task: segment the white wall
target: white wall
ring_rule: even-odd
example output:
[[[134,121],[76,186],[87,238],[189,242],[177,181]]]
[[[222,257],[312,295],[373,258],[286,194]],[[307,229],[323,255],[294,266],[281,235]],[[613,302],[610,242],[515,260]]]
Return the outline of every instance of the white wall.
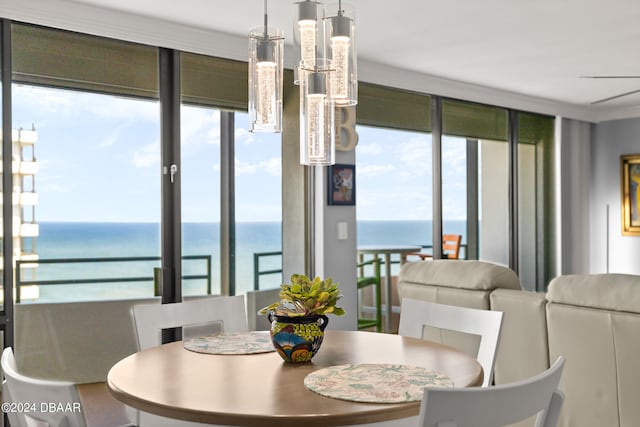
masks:
[[[620,156],[626,154],[640,154],[640,119],[627,119],[599,123],[595,127],[595,134],[591,151],[591,157],[590,202],[589,206],[590,220],[590,272],[595,273],[603,273],[607,271],[607,247],[609,272],[617,273],[640,274],[640,237],[632,236],[623,236],[621,232],[621,197]],[[607,204],[609,208],[609,217],[607,223]]]
[[[508,144],[504,142],[488,141],[484,140],[479,143],[480,169],[480,213],[479,236],[479,259],[507,266],[509,265],[509,254],[508,237],[509,230],[508,189],[507,181],[508,173]]]
[[[591,147],[592,124],[584,122],[562,118],[559,125],[560,147],[560,210],[561,220],[560,241],[561,246],[558,251],[561,257],[559,274],[589,274],[589,250],[590,244],[589,221],[590,217],[589,200],[591,196],[590,181],[592,174],[591,155],[590,151]]]
[[[519,269],[518,273],[522,286],[527,290],[536,291],[537,277],[538,229],[539,221],[536,220],[537,213],[536,186],[536,145],[519,144],[518,151],[518,223],[519,259],[518,263]]]
[[[330,316],[330,323],[334,329],[355,330],[357,326],[357,309],[358,305],[357,276],[356,266],[357,262],[357,241],[356,206],[327,206],[327,200],[328,184],[326,180],[328,168],[323,167],[318,170],[316,194],[317,235],[316,248],[316,274],[322,277],[331,277],[340,283],[341,292],[343,296],[338,305],[346,310],[346,314],[340,317]],[[355,151],[336,151],[336,163],[349,164],[355,164]],[[339,222],[346,223],[348,236],[346,240],[339,240],[337,232]]]

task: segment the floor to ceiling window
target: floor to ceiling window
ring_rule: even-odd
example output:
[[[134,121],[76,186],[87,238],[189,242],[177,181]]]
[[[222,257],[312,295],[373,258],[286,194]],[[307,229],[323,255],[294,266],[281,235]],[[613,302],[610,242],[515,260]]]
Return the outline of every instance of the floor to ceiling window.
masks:
[[[443,136],[442,141],[442,214],[443,234],[448,234],[461,235],[461,248],[459,254],[459,258],[466,258],[467,228],[467,140],[464,138]]]
[[[158,177],[160,154],[160,112],[157,97],[157,50],[150,47],[26,25],[13,24],[12,126],[23,139],[13,147],[14,173],[14,190],[21,194],[15,199],[13,212],[16,295],[18,302],[75,301],[153,296],[153,268],[159,264],[160,247],[159,226],[160,187]],[[83,57],[82,66],[78,66],[77,57]]]
[[[431,134],[413,133],[417,123],[423,123],[425,130],[431,129],[428,97],[396,100],[408,95],[401,91],[386,93],[380,88],[366,86],[364,100],[359,107],[359,122],[378,126],[358,126],[360,141],[357,148],[358,244],[408,243],[429,246],[432,242],[431,219],[442,220],[442,234],[462,234],[461,258],[476,259],[513,267],[519,274],[524,287],[530,290],[542,290],[549,279],[551,222],[553,208],[552,197],[552,164],[553,118],[512,111],[518,120],[516,128],[510,129],[515,141],[509,141],[509,110],[502,108],[450,99],[432,100],[431,107],[441,110],[433,117],[442,117],[440,137],[442,200],[432,200],[432,153]],[[369,220],[386,216],[391,219],[403,218],[406,226],[415,217],[425,218],[430,222],[420,225],[414,224],[411,242],[397,240],[404,235],[399,230],[376,233]],[[404,139],[417,141],[417,134],[429,139],[427,152],[397,141]],[[437,203],[441,203],[441,218],[433,218],[438,215]],[[513,177],[517,178],[517,187],[512,188]],[[389,187],[395,188],[394,192],[383,193]],[[510,147],[517,147],[515,155]]]
[[[20,247],[41,260],[35,269],[25,263],[19,268],[20,278],[26,281],[78,279],[66,276],[60,265],[43,262],[48,258],[159,257],[160,143],[156,48],[15,24],[13,127],[36,131],[39,140],[27,148],[25,161],[37,164],[37,172],[23,174],[17,181],[27,189],[22,209],[16,216],[25,228]],[[240,112],[246,105],[246,73],[237,72],[239,66],[212,58],[194,60],[183,75],[182,140],[182,185],[183,255],[210,257],[209,283],[202,278],[184,280],[184,295],[221,292],[220,211],[226,209],[221,202],[220,111],[235,111],[234,148],[235,211],[234,274],[238,293],[253,287],[253,254],[281,250],[281,187],[280,136],[246,134],[246,113]],[[429,96],[363,84],[358,114],[357,183],[358,244],[407,244],[427,246],[432,245],[432,152]],[[464,102],[446,101],[442,143],[443,231],[466,235],[468,203],[467,138],[478,138],[479,225],[479,259],[508,264],[508,146],[502,138],[504,109],[486,106],[454,106]],[[153,295],[153,286],[84,283],[79,285],[57,284],[23,288],[22,300],[86,299]],[[522,226],[532,222],[530,205],[540,203],[539,191],[529,192],[531,181],[540,189],[540,146],[522,144],[519,151],[521,241],[532,242],[545,229]],[[136,271],[132,264],[95,266],[74,264],[81,279],[151,277],[155,261],[141,261]],[[539,248],[529,245],[520,247],[523,272],[535,270]],[[201,275],[205,261],[187,260],[183,265],[185,276]],[[265,277],[262,288],[279,282],[279,276]],[[262,269],[276,268],[280,261],[276,259],[263,263]],[[94,275],[83,278],[85,266]],[[82,67],[76,66],[81,55]]]
[[[356,151],[356,166],[358,245],[376,246],[374,245],[407,245],[430,246],[432,241],[432,167],[431,134],[365,126],[358,125],[359,142]]]
[[[535,290],[537,281],[537,269],[538,261],[537,240],[538,232],[536,186],[537,168],[537,148],[535,144],[518,143],[518,231],[519,277],[524,288],[528,290]]]
[[[71,301],[151,296],[154,290],[151,282],[82,283],[117,278],[150,277],[157,262],[135,261],[140,257],[159,257],[159,111],[157,102],[132,99],[86,92],[16,84],[14,88],[13,117],[15,129],[36,130],[38,139],[28,146],[21,144],[14,156],[34,162],[32,174],[15,176],[15,186],[22,186],[20,204],[14,208],[14,223],[19,238],[14,240],[14,252],[19,251],[24,259],[35,256],[40,262],[36,264],[24,263],[20,267],[21,302]],[[29,285],[33,280],[78,283]],[[104,261],[100,258],[132,258],[121,262]],[[97,259],[88,263],[87,258]]]
[[[509,144],[505,141],[479,140],[478,147],[479,214],[479,255],[478,259],[509,266],[509,193],[508,189],[509,177]]]
[[[211,292],[215,294],[233,293],[240,294],[255,287],[254,255],[259,254],[260,271],[281,269],[282,230],[281,134],[249,133],[248,114],[243,111],[247,107],[246,65],[239,62],[182,52],[181,56],[182,110],[181,124],[182,140],[181,152],[182,170],[182,207],[183,257],[203,255],[211,258]],[[182,265],[185,276],[202,274],[202,261],[184,259]],[[183,281],[184,295],[204,293],[207,285],[201,280],[191,280],[189,286]],[[281,274],[270,274],[257,277],[261,288],[275,287],[281,283]],[[261,256],[275,252],[279,255]]]
[[[220,110],[210,107],[183,105],[181,109],[181,180],[182,253],[183,257],[182,270],[183,276],[198,276],[207,275],[209,278],[182,280],[182,296],[201,295],[209,293],[220,294],[220,283]]]
[[[553,233],[553,175],[552,147],[553,143],[554,121],[552,117],[536,115],[529,113],[518,113],[518,148],[517,152],[518,162],[518,236],[519,276],[524,289],[543,291],[553,275],[551,265],[553,256],[550,243]]]
[[[430,96],[413,92],[404,91],[368,84],[360,84],[359,89],[359,100],[356,119],[357,123],[358,143],[356,147],[356,202],[357,246],[421,246],[428,248],[432,243],[432,141],[430,132],[431,108]],[[400,254],[392,254],[392,269],[395,274],[399,266]]]
[[[259,267],[260,272],[279,270],[282,266],[282,255],[274,254],[282,251],[282,188],[281,135],[270,133],[248,133],[248,113],[235,112],[235,210],[236,290],[238,294],[254,288],[255,283],[262,289],[278,287],[282,282],[282,274],[277,273],[255,276],[254,267]]]

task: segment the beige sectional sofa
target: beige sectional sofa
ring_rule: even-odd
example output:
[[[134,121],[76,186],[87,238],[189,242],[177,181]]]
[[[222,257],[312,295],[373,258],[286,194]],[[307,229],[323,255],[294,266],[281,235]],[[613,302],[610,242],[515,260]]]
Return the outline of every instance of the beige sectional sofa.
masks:
[[[613,274],[559,276],[551,281],[546,294],[523,291],[514,272],[507,268],[479,261],[455,261],[441,260],[405,264],[400,271],[398,289],[401,298],[413,298],[448,304],[504,311],[503,327],[495,367],[495,383],[500,384],[527,378],[547,368],[550,362],[562,354],[566,360],[561,387],[566,394],[560,425],[566,427],[640,426],[640,276]],[[467,350],[470,344],[459,343],[470,337],[457,338],[449,343],[445,334],[442,342]]]

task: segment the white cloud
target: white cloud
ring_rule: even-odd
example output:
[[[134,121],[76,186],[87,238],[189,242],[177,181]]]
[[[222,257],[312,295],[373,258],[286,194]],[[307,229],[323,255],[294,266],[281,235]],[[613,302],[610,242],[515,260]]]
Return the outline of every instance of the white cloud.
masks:
[[[413,137],[406,141],[400,143],[397,149],[399,153],[400,173],[404,178],[414,179],[417,178],[424,179],[431,176],[432,166],[431,145],[430,141],[426,141],[425,138],[421,137]]]
[[[236,129],[235,127],[235,136],[236,144],[241,143],[249,145],[253,143],[256,139],[255,134],[250,132],[246,129],[241,127],[237,127]]]
[[[401,191],[397,191],[393,189],[377,189],[370,191],[358,188],[357,205],[358,219],[365,220],[424,220],[430,218],[432,214],[431,207],[432,206],[430,196],[427,192],[405,188]]]
[[[443,144],[442,151],[442,166],[444,171],[448,169],[456,171],[456,173],[460,172],[464,172],[466,169],[466,140],[464,144]]]
[[[382,144],[374,143],[367,143],[363,144],[359,143],[356,147],[356,151],[357,155],[377,155],[383,153],[384,151]]]
[[[256,174],[260,172],[265,173],[271,176],[281,176],[281,158],[273,158],[261,161],[257,163],[244,162],[239,160],[236,157],[235,166],[236,175],[240,176],[243,175],[249,175]]]
[[[131,120],[160,121],[160,109],[158,101],[135,100],[128,98],[84,92],[58,89],[50,89],[41,87],[23,86],[17,86],[15,96],[20,96],[23,103],[37,106],[39,110],[44,109],[52,114],[77,115],[77,111],[84,111],[100,118]]]
[[[358,176],[371,177],[382,176],[392,172],[395,170],[395,166],[390,164],[382,165],[366,164],[358,167],[357,174]]]
[[[206,141],[208,144],[215,145],[220,145],[220,130],[219,126],[217,127],[212,127],[207,134],[207,138]]]
[[[237,159],[236,158],[235,165],[235,171],[237,175],[248,175],[256,173],[258,169],[258,165],[254,163],[243,162]]]
[[[114,145],[119,141],[123,139],[121,135],[126,132],[127,128],[131,127],[132,121],[127,121],[127,122],[119,125],[112,130],[107,136],[103,138],[101,142],[98,143],[98,147],[110,147]]]
[[[220,143],[220,116],[219,111],[200,107],[186,106],[181,109],[181,136],[183,148],[187,148],[203,144],[211,144],[216,145]]]
[[[138,150],[133,153],[133,162],[134,166],[140,168],[144,168],[152,166],[160,166],[160,161],[159,142],[155,141],[151,143],[144,146]]]
[[[43,194],[50,193],[67,193],[71,191],[69,187],[53,182],[47,182],[43,184],[42,183],[42,188],[39,192]]]
[[[98,147],[110,147],[114,145],[117,142],[118,138],[118,133],[114,132],[103,139],[98,145]]]
[[[272,158],[265,161],[260,162],[260,169],[272,176],[281,176],[282,174],[281,162],[281,158],[277,157],[278,158]]]

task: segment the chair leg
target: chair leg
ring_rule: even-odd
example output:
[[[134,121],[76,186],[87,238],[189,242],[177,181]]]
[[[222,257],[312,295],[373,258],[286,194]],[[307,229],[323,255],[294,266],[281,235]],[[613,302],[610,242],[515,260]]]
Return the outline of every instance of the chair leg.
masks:
[[[376,332],[382,332],[382,306],[381,287],[381,283],[379,282],[375,286],[375,293],[376,315]]]

